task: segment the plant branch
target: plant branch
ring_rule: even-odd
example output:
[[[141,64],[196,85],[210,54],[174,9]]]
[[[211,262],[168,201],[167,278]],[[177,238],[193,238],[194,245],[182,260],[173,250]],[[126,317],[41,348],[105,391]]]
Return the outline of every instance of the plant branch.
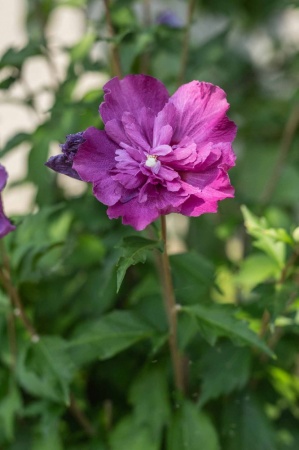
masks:
[[[161,217],[161,229],[164,246],[164,250],[161,256],[161,260],[164,294],[164,304],[167,316],[169,327],[169,343],[174,374],[175,384],[179,391],[184,392],[184,386],[183,363],[182,357],[178,348],[177,337],[177,317],[178,305],[176,304],[171,275],[169,259],[167,251],[167,239],[166,218],[163,214]]]
[[[294,250],[295,251],[293,251],[285,265],[282,270],[280,278],[278,282],[279,284],[283,284],[287,278],[289,269],[294,265],[299,255],[297,246]]]
[[[276,163],[273,170],[272,174],[267,183],[261,196],[261,204],[264,205],[268,204],[272,197],[276,187],[278,181],[280,177],[288,154],[295,134],[299,124],[299,104],[295,104],[286,123],[281,140],[280,147]]]
[[[81,426],[89,437],[93,437],[96,435],[96,431],[92,425],[89,420],[85,415],[83,411],[80,408],[73,394],[71,394],[70,399],[70,410],[77,421]]]
[[[113,67],[113,72],[118,78],[122,78],[122,71],[121,66],[120,57],[117,45],[116,45],[114,41],[111,45],[111,52]],[[116,35],[113,25],[111,16],[110,11],[110,0],[103,0],[104,2],[105,9],[106,15],[106,21],[108,26],[109,32],[111,38],[114,39]]]
[[[298,253],[298,249],[296,246],[294,250],[291,254],[289,258],[286,262],[281,272],[280,278],[277,282],[277,286],[284,284],[287,278],[289,269],[294,265],[299,255]],[[264,337],[268,329],[269,324],[271,319],[271,315],[267,309],[265,309],[262,317],[260,330],[259,335],[261,338]],[[295,299],[291,298],[287,306]],[[270,340],[272,339],[271,337]]]
[[[37,343],[40,338],[31,321],[27,315],[24,308],[19,294],[12,281],[11,276],[9,259],[4,246],[3,242],[0,241],[0,250],[2,261],[2,268],[0,268],[0,280],[9,297],[14,310],[15,315],[19,317],[31,338],[31,342]],[[71,401],[69,407],[78,422],[90,437],[94,436],[96,433],[88,419],[80,409],[72,393],[71,395]],[[16,351],[16,345],[14,323],[12,325],[9,321],[8,325],[8,329],[10,336],[13,358],[13,368],[15,363]]]
[[[9,313],[7,317],[7,324],[8,334],[9,346],[11,354],[11,368],[12,372],[14,372],[16,364],[17,356],[17,350],[16,333],[15,320],[14,316],[12,312],[9,312]]]
[[[188,5],[187,17],[185,31],[183,39],[182,50],[181,55],[180,70],[178,78],[178,86],[179,86],[184,83],[186,73],[188,58],[189,51],[190,37],[191,26],[192,20],[195,4],[195,0],[189,0]]]
[[[151,23],[151,0],[143,0],[143,23],[145,28],[149,27]],[[145,50],[141,57],[141,73],[146,74],[148,73],[150,60],[150,53],[149,51],[145,49]]]
[[[19,294],[12,281],[11,276],[10,265],[8,257],[5,250],[3,242],[1,242],[0,245],[1,249],[1,253],[3,264],[2,268],[0,270],[0,279],[10,299],[11,303],[14,308],[15,315],[19,317],[23,324],[25,328],[28,332],[33,342],[36,342],[40,339],[33,325],[27,315],[24,308],[20,298]]]

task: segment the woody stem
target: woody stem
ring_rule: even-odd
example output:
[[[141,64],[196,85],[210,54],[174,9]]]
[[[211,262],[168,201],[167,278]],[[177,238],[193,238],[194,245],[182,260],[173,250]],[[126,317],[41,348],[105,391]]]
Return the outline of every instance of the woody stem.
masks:
[[[122,78],[122,74],[121,61],[119,52],[117,44],[113,41],[111,44],[111,54],[114,74],[119,78]],[[110,11],[110,0],[103,0],[104,2],[105,11],[106,15],[106,22],[108,26],[110,37],[110,38],[115,39],[116,34],[114,28]]]
[[[167,251],[167,235],[166,218],[162,214],[161,219],[161,226],[162,238],[164,245],[164,250],[161,257],[161,262],[163,285],[164,290],[163,294],[164,300],[164,305],[167,316],[169,327],[169,345],[174,373],[175,385],[179,391],[184,392],[183,360],[178,347],[177,336],[177,317],[178,305],[176,304],[170,269],[169,257]]]

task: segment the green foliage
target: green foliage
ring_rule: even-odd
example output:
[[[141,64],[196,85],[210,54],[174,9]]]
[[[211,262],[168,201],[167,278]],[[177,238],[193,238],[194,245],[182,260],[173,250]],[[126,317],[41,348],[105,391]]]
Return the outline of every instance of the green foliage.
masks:
[[[196,406],[188,401],[184,401],[181,405],[178,405],[176,413],[171,424],[167,445],[167,450],[177,450],[182,449],[187,450],[195,450],[202,447],[206,448],[209,450],[217,450],[219,446],[216,430],[208,416],[202,412],[197,410]]]
[[[250,330],[245,322],[235,318],[236,311],[226,306],[216,305],[212,304],[208,306],[196,305],[188,307],[183,307],[182,311],[187,313],[196,319],[199,331],[206,340],[212,345],[214,345],[218,337],[224,336],[229,338],[238,345],[252,345],[267,353],[270,357],[274,355],[258,337],[255,333]]]
[[[247,392],[243,393],[230,399],[230,401],[225,407],[223,413],[223,421],[222,428],[224,437],[225,447],[229,450],[236,450],[240,448],[248,450],[254,447],[260,450],[271,450],[276,447],[275,442],[275,434],[270,422],[261,406],[251,393]]]
[[[106,208],[93,197],[89,188],[82,194],[75,193],[44,165],[50,153],[58,153],[65,136],[93,126],[103,128],[98,108],[103,99],[102,85],[114,75],[109,45],[117,45],[124,74],[146,72],[162,80],[171,94],[176,90],[182,63],[181,51],[186,31],[187,2],[162,2],[155,4],[133,0],[110,0],[110,13],[115,35],[110,37],[103,8],[95,0],[27,0],[22,27],[26,35],[23,47],[6,46],[0,61],[0,91],[5,103],[21,108],[32,120],[30,128],[24,129],[16,121],[13,134],[2,144],[1,157],[26,153],[24,173],[12,186],[21,190],[29,184],[35,191],[30,214],[13,217],[17,229],[1,241],[9,259],[10,270],[2,253],[0,260],[0,448],[4,450],[238,450],[297,450],[299,446],[298,417],[299,252],[298,223],[299,142],[298,125],[298,51],[288,20],[296,20],[298,9],[296,2],[276,0],[195,2],[184,83],[195,79],[216,83],[226,91],[231,107],[228,115],[239,125],[235,146],[237,164],[230,174],[236,197],[219,205],[219,213],[190,219],[187,229],[173,238],[177,223],[169,232],[171,244],[178,245],[180,252],[170,256],[171,272],[178,309],[178,339],[183,358],[186,393],[178,393],[174,388],[173,366],[168,343],[170,332],[162,300],[162,288],[156,262],[163,248],[158,223],[152,230],[133,235],[131,229],[107,218]],[[53,41],[50,30],[56,15],[71,12],[82,19],[82,37],[72,45]],[[28,66],[35,61],[42,62],[49,74],[37,87],[28,78]],[[176,28],[156,21],[158,13],[172,9],[183,22]],[[36,336],[24,326],[24,313],[34,328]],[[99,80],[85,89],[85,76]],[[50,98],[46,108],[42,107],[44,98]],[[147,18],[146,5],[152,10]]]
[[[103,317],[96,321],[89,320],[86,324],[81,324],[76,331],[74,337],[69,343],[69,348],[73,355],[74,360],[79,364],[85,363],[97,359],[104,360],[110,358],[127,348],[144,339],[149,338],[156,332],[137,316],[128,311],[115,311]]]
[[[31,343],[24,346],[18,360],[17,373],[17,377],[21,385],[26,391],[35,396],[52,400],[69,406],[69,385],[74,372],[74,366],[67,352],[67,346],[65,341],[57,337],[43,337],[36,343]]]
[[[127,270],[131,266],[136,264],[140,262],[144,263],[146,261],[146,257],[149,251],[156,249],[161,249],[161,244],[157,241],[146,239],[142,237],[136,236],[131,236],[123,239],[122,243],[120,245],[122,252],[122,256],[119,260],[117,267],[117,293],[119,290]]]
[[[198,402],[202,405],[211,399],[220,397],[222,395],[226,395],[243,387],[248,381],[250,377],[251,367],[251,353],[248,348],[240,347],[236,347],[229,342],[223,341],[218,344],[212,349],[208,347],[201,360],[199,370],[200,375],[202,379],[202,392]]]

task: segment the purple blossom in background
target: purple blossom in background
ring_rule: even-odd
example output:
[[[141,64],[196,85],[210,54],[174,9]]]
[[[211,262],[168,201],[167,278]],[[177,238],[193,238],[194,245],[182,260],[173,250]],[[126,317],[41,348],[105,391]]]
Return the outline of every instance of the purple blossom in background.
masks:
[[[193,81],[182,86],[170,97],[164,85],[157,79],[144,75],[129,75],[123,79],[113,78],[104,86],[105,100],[100,106],[100,111],[105,127],[105,131],[90,127],[80,136],[85,141],[74,148],[71,168],[82,180],[93,184],[93,193],[98,200],[108,206],[107,213],[110,219],[122,217],[123,223],[131,225],[137,230],[142,230],[161,215],[174,212],[189,216],[196,216],[217,211],[217,202],[234,195],[227,172],[236,163],[232,145],[236,132],[236,125],[228,119],[226,113],[229,107],[224,91],[211,83]],[[68,140],[65,145],[69,149]]]
[[[8,176],[6,171],[4,167],[0,164],[0,238],[2,238],[10,232],[14,230],[15,230],[15,226],[11,224],[11,223],[5,215],[4,213],[2,201],[1,194],[6,184]]]
[[[61,144],[62,154],[57,155],[50,158],[45,164],[50,168],[55,171],[79,180],[81,180],[77,172],[72,168],[73,162],[74,157],[79,147],[84,141],[83,132],[78,132],[80,133],[72,134],[68,135],[65,144]]]
[[[157,17],[156,22],[159,24],[168,26],[171,28],[180,28],[184,25],[183,24],[182,20],[178,17],[176,13],[171,10],[167,10],[160,12]]]

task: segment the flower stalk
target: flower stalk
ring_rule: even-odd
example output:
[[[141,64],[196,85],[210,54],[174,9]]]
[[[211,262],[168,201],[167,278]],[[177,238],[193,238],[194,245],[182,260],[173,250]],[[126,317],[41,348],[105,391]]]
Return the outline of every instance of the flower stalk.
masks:
[[[12,281],[9,260],[7,255],[5,249],[3,242],[0,242],[0,246],[2,261],[2,266],[0,270],[0,280],[10,299],[12,305],[14,309],[15,316],[19,317],[33,342],[36,342],[40,339],[36,331],[26,313],[22,304],[19,294]]]
[[[14,308],[14,315],[19,317],[24,327],[27,331],[33,343],[37,343],[40,339],[40,338],[25,310],[18,292],[12,281],[11,276],[10,264],[8,255],[7,255],[5,247],[2,241],[0,241],[0,251],[2,264],[0,268],[0,280],[10,299],[12,307]],[[96,432],[89,420],[79,406],[73,394],[71,392],[70,404],[69,408],[73,415],[89,437],[93,437],[96,433]],[[17,353],[15,329],[15,324],[12,316],[8,318],[8,329],[12,354],[12,369],[14,369],[16,362]]]
[[[174,374],[174,378],[176,387],[180,392],[184,392],[184,384],[183,361],[182,356],[178,348],[177,335],[177,313],[180,306],[176,304],[170,269],[169,257],[167,251],[167,235],[166,218],[163,214],[161,217],[161,233],[164,246],[164,250],[161,256],[162,275],[164,291],[164,304],[169,326],[169,344]]]
[[[272,173],[261,195],[260,200],[263,207],[267,205],[270,201],[274,193],[276,188],[285,164],[286,160],[294,139],[297,130],[299,125],[299,105],[297,102],[293,108],[290,114],[284,129],[276,162]]]
[[[111,52],[113,68],[113,72],[118,78],[122,78],[122,71],[121,66],[120,57],[117,45],[116,45],[114,41],[111,45]],[[104,0],[105,11],[106,15],[106,21],[108,26],[110,37],[110,38],[114,39],[116,35],[113,25],[110,10],[110,1],[108,0]]]
[[[181,55],[181,59],[180,70],[178,78],[178,86],[179,86],[183,83],[185,79],[188,59],[190,39],[190,34],[193,14],[195,6],[195,0],[189,0],[188,4],[187,17],[184,36],[183,39]]]

